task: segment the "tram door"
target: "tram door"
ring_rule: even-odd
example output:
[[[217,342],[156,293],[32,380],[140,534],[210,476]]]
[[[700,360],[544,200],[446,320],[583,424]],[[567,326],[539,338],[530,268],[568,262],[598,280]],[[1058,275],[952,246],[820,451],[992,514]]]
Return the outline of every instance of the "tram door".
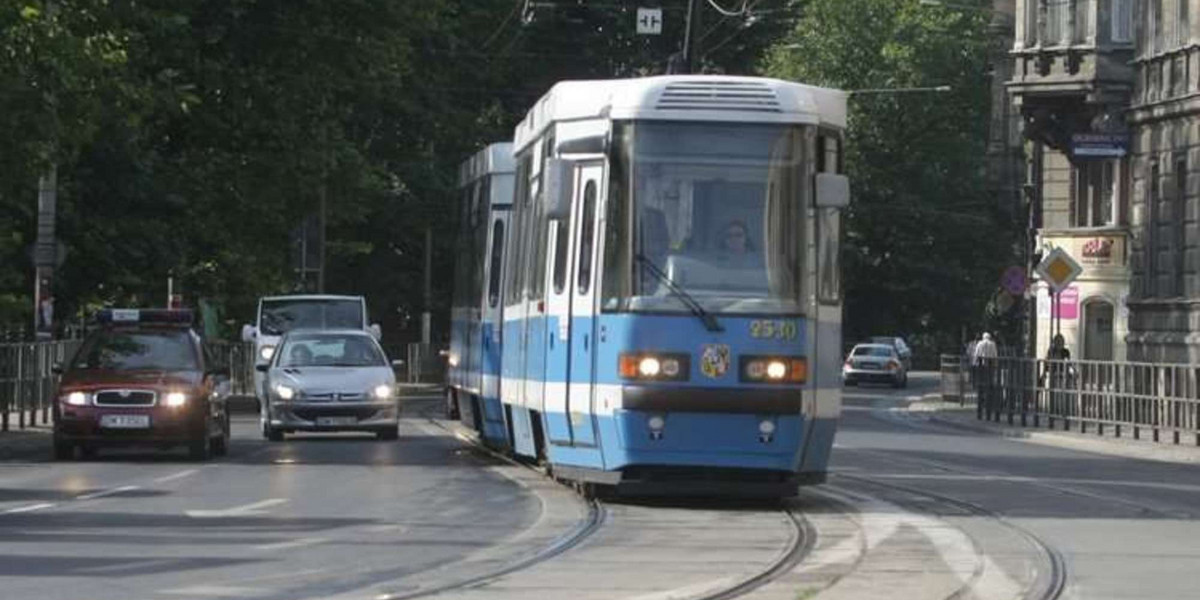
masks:
[[[593,416],[594,372],[597,324],[596,316],[596,283],[599,279],[598,268],[598,249],[599,223],[602,213],[603,161],[589,161],[579,165],[573,205],[573,276],[568,284],[571,288],[569,381],[567,399],[567,412],[573,445],[594,446],[596,442]]]

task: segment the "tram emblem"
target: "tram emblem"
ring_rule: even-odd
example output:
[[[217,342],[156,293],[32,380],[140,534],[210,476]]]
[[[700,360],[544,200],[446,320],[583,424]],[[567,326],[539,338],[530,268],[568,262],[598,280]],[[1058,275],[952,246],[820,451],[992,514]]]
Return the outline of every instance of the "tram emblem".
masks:
[[[701,370],[704,375],[714,379],[723,376],[728,370],[730,363],[730,346],[722,344],[711,344],[702,346],[701,365]]]

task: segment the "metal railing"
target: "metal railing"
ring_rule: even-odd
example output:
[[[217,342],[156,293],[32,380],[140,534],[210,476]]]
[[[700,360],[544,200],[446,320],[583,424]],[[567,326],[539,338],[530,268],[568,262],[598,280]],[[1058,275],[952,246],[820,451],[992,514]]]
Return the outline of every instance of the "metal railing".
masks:
[[[213,340],[204,342],[209,361],[214,365],[227,366],[229,370],[230,396],[254,396],[254,373],[255,365],[254,344],[246,342],[234,342]]]
[[[406,356],[405,369],[407,373],[407,383],[435,383],[445,381],[446,360],[440,353],[440,347],[431,344],[417,343],[409,343],[406,347]]]
[[[40,412],[42,424],[49,424],[54,395],[59,377],[53,371],[53,366],[65,364],[71,359],[80,344],[80,340],[64,340],[62,341],[9,343],[0,344],[0,431],[10,431],[10,419],[15,416],[19,428],[23,429],[37,424],[37,418]]]
[[[978,395],[977,418],[995,421],[1006,420],[1010,424],[1041,426],[1043,420],[1047,427],[1069,430],[1075,425],[1081,433],[1092,429],[1101,436],[1110,431],[1118,438],[1128,431],[1136,440],[1148,431],[1154,441],[1160,441],[1163,433],[1169,434],[1173,443],[1180,444],[1182,436],[1191,436],[1195,444],[1200,446],[1200,365],[1073,360],[1059,360],[1001,357],[972,368],[972,375]]]

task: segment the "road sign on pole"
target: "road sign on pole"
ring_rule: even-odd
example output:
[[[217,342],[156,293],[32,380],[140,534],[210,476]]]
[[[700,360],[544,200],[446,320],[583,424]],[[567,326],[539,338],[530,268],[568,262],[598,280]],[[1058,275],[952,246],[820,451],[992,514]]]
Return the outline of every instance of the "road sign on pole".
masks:
[[[637,24],[636,33],[640,35],[660,35],[662,31],[662,8],[638,8],[637,13]]]
[[[1035,269],[1051,289],[1053,293],[1057,293],[1072,283],[1082,272],[1082,267],[1061,248],[1054,248]]]

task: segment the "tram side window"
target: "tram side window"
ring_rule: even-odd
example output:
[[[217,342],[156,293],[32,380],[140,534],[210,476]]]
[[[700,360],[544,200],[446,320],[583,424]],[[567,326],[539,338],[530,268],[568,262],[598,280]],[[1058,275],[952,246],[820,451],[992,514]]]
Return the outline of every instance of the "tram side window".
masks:
[[[570,219],[562,219],[557,221],[554,266],[554,291],[555,295],[562,294],[565,288],[567,257],[569,249],[569,231]]]
[[[498,220],[494,222],[489,271],[488,294],[488,307],[496,307],[500,297],[500,286],[504,245],[504,221]]]
[[[516,181],[517,189],[511,221],[519,234],[511,239],[513,244],[508,254],[508,266],[506,274],[507,284],[505,294],[505,300],[507,304],[513,304],[520,300],[524,291],[525,260],[527,236],[519,235],[527,229],[526,219],[529,208],[531,158],[527,155],[519,160],[516,172]]]
[[[587,182],[584,192],[579,254],[578,280],[577,284],[579,294],[584,295],[588,293],[590,289],[595,220],[596,187],[595,180]]]
[[[841,286],[840,234],[841,210],[834,208],[817,208],[816,212],[817,238],[817,267],[818,271],[817,291],[818,301],[825,304],[837,304],[842,301]],[[831,132],[821,132],[818,137],[817,159],[819,172],[832,173],[842,173],[841,137]]]

